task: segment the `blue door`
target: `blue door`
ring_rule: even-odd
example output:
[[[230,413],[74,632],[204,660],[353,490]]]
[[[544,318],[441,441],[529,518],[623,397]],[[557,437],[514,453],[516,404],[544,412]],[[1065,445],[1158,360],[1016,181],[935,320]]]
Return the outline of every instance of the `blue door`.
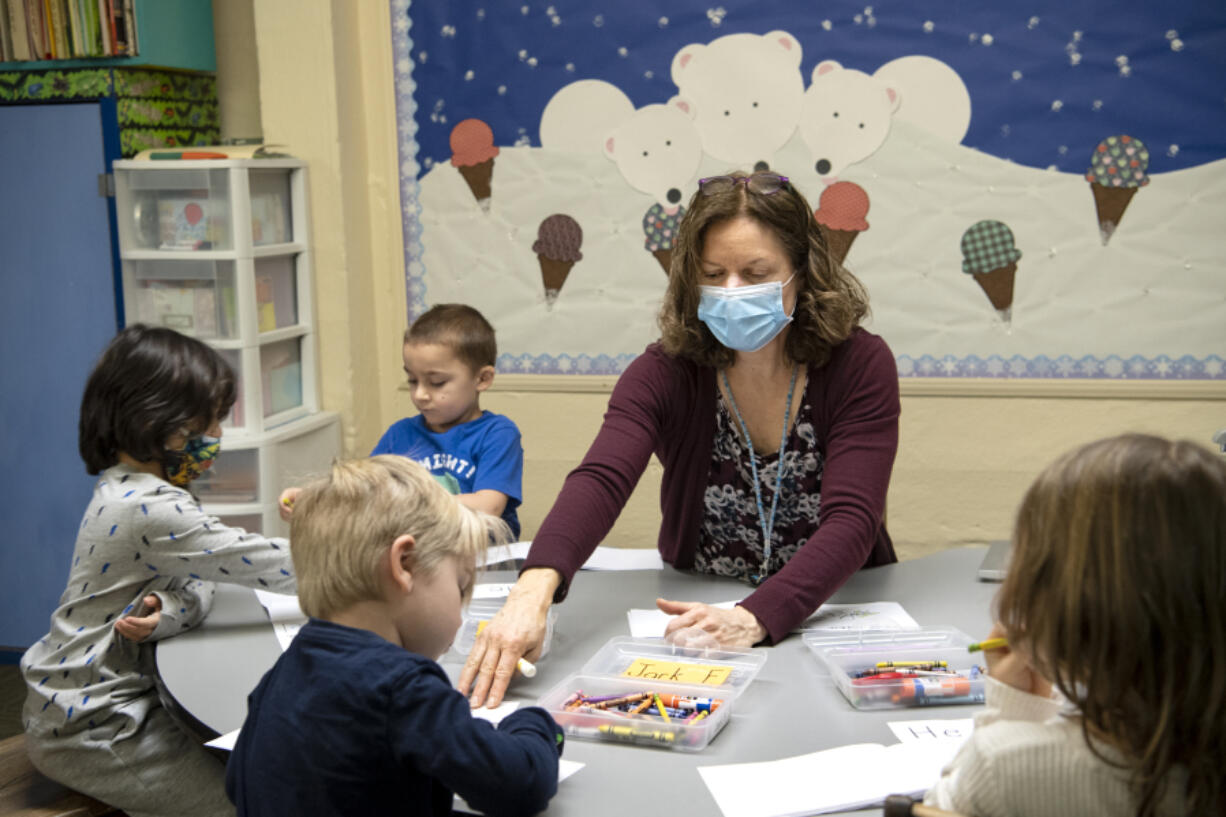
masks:
[[[24,648],[43,635],[65,584],[76,531],[93,486],[77,451],[78,410],[85,379],[105,344],[117,330],[111,241],[106,200],[98,194],[97,174],[107,172],[99,102],[0,106],[0,508],[0,648]]]

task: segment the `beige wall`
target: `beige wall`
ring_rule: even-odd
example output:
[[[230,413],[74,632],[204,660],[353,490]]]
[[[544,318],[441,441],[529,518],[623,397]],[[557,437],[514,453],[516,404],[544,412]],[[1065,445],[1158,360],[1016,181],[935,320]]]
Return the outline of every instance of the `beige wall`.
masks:
[[[352,455],[366,454],[386,425],[413,411],[401,375],[399,340],[406,318],[388,3],[377,0],[252,0],[259,54],[259,87],[265,140],[288,145],[292,153],[310,162],[316,304],[323,405],[344,415],[344,448]],[[1226,424],[1226,384],[1030,383],[979,383],[963,381],[904,381],[900,448],[889,495],[888,524],[904,556],[1008,536],[1013,510],[1026,486],[1043,465],[1074,444],[1121,431],[1142,430],[1204,442]],[[502,376],[487,395],[483,407],[511,416],[522,429],[526,454],[523,536],[530,539],[550,506],[567,471],[579,461],[599,426],[612,379]],[[607,544],[650,547],[655,542],[660,468],[653,462]],[[228,39],[218,33],[218,50],[226,49]]]

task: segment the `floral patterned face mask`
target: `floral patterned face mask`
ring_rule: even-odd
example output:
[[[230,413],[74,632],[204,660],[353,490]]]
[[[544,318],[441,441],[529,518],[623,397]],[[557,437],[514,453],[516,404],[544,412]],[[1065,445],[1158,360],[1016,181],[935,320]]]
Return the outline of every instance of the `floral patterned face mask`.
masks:
[[[184,487],[202,474],[212,465],[220,450],[220,438],[207,435],[200,435],[188,439],[182,450],[165,450],[163,464],[167,480],[176,486]]]

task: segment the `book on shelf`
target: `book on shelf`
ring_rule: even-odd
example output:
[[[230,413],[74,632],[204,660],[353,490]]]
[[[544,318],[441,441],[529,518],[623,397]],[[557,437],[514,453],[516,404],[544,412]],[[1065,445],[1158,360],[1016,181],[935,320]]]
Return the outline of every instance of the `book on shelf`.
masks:
[[[8,59],[21,61],[33,59],[28,32],[28,24],[24,0],[7,0],[6,7],[0,10],[0,14],[3,18],[0,22],[0,27],[4,27],[6,36],[5,49]]]
[[[273,278],[267,275],[262,275],[256,277],[256,292],[258,323],[259,332],[269,332],[277,329],[277,320],[275,298],[275,290]]]
[[[136,10],[133,0],[0,0],[0,62],[15,62],[85,58],[135,56],[139,53],[136,41]]]
[[[40,0],[23,0],[26,16],[27,27],[32,59],[36,60],[49,59],[50,53],[46,31],[46,25],[44,15],[44,3]]]

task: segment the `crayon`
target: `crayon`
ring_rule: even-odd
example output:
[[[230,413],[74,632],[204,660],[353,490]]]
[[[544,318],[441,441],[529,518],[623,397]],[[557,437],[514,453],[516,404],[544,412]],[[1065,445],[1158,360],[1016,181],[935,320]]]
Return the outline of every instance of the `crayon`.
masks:
[[[875,663],[877,668],[899,668],[903,667],[933,669],[939,667],[948,667],[948,663],[943,660],[908,660],[906,661],[883,661]]]
[[[630,715],[637,715],[641,714],[652,705],[653,701],[651,697],[646,697],[632,708],[629,712]]]
[[[665,723],[670,723],[670,718],[666,711],[659,695],[658,694],[654,696],[655,705],[661,717]]]
[[[586,727],[568,727],[566,731],[572,736],[587,738],[601,738],[630,743],[653,745],[672,746],[676,740],[676,736],[672,731],[640,729],[629,726],[615,725],[602,725],[596,728]]]
[[[521,674],[528,678],[531,678],[535,676],[537,671],[535,665],[521,657],[517,661],[517,668]]]
[[[970,644],[967,648],[968,652],[974,652],[984,650],[988,650],[999,649],[1008,646],[1008,639],[1001,637],[990,638],[980,642]]]
[[[628,704],[637,703],[646,698],[651,698],[654,693],[648,692],[642,693],[635,693],[593,704],[594,708],[605,709],[622,704]]]

